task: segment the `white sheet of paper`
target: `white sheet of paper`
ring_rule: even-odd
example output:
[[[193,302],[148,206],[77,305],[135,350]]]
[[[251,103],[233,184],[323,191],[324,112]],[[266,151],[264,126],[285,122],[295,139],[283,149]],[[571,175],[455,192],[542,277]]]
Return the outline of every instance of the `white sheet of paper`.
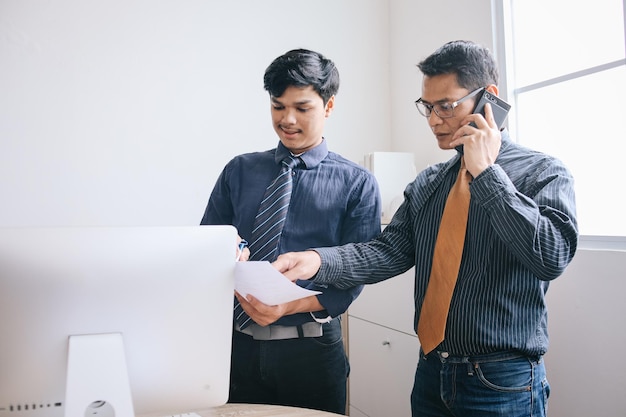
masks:
[[[279,272],[267,261],[248,261],[246,262],[236,262],[235,271],[235,290],[244,297],[250,294],[265,304],[270,305],[276,305],[318,294],[322,292],[308,290],[298,286]]]

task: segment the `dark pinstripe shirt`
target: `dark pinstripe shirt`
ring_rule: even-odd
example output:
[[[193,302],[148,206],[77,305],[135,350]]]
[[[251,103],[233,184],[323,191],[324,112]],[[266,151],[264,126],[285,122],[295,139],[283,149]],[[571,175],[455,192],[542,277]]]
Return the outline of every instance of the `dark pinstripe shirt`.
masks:
[[[578,238],[573,177],[559,160],[513,143],[505,129],[500,153],[495,163],[471,182],[471,198],[467,232],[461,266],[450,309],[445,339],[438,349],[456,354],[484,354],[498,351],[515,350],[531,355],[543,355],[548,348],[546,293],[550,281],[561,274],[574,256]],[[460,158],[458,154],[447,162],[435,165],[420,173],[405,191],[405,200],[390,223],[379,237],[366,243],[345,245],[337,248],[318,248],[323,263],[314,281],[343,287],[378,282],[402,273],[415,265],[415,324],[419,315],[429,278],[435,241],[446,198],[460,168]]]

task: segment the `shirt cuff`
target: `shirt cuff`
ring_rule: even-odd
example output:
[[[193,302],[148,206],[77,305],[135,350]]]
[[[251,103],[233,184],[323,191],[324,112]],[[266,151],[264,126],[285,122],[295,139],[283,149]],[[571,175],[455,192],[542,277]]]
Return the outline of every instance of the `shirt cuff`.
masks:
[[[511,181],[503,170],[499,165],[493,164],[485,170],[477,177],[472,181],[471,186],[472,197],[476,198],[476,201],[484,207],[487,207],[500,201],[503,195],[508,192],[513,187]]]
[[[318,284],[332,284],[340,278],[343,270],[343,261],[337,249],[335,248],[315,248],[314,250],[318,253],[321,259],[321,264],[317,274],[313,277],[313,281]]]
[[[331,321],[332,321],[332,317],[329,315],[323,318],[319,318],[315,316],[313,312],[310,312],[311,317],[315,320],[315,322],[323,324],[328,323]]]

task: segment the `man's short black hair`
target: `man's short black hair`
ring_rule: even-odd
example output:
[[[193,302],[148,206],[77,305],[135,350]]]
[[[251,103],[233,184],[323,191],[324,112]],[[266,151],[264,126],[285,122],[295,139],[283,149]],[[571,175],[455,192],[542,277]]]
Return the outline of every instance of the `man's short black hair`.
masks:
[[[330,98],[337,93],[340,81],[338,71],[333,61],[326,58],[320,53],[304,49],[294,49],[275,59],[268,67],[265,72],[264,79],[264,88],[272,97],[280,97],[289,86],[302,87],[312,86],[314,90],[318,93],[326,104]]]
[[[497,65],[494,57],[490,51],[486,47],[470,41],[459,40],[446,43],[417,65],[424,75],[429,77],[446,74],[456,74],[458,85],[471,91],[480,87],[485,87],[491,84],[498,85],[499,77]]]

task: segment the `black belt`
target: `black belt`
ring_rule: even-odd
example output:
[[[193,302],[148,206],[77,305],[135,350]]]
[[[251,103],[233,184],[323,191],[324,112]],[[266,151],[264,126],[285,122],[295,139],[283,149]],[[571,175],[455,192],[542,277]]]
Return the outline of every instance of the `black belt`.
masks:
[[[525,357],[534,360],[540,360],[541,356],[536,355],[534,356],[523,353],[519,351],[504,351],[485,354],[458,355],[445,351],[433,351],[426,355],[423,352],[420,348],[420,352],[424,359],[435,359],[444,363],[483,363],[496,362]]]
[[[298,338],[321,337],[323,334],[322,324],[315,322],[308,322],[301,325],[293,326],[272,325],[264,326],[260,326],[256,324],[252,324],[242,330],[239,327],[237,323],[234,330],[251,336],[256,340],[280,340]]]

